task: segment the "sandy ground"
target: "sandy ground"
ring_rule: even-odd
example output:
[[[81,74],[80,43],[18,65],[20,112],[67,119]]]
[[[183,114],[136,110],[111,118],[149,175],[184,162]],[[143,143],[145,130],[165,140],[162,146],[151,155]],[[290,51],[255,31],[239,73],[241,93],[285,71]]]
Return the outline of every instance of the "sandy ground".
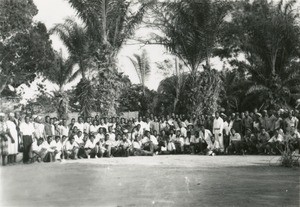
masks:
[[[275,166],[279,157],[263,156],[217,156],[213,157],[184,155],[173,155],[168,156],[111,158],[69,161],[58,163],[37,163],[30,165],[20,165],[0,167],[1,179],[0,206],[106,206],[227,206],[299,206],[300,200],[299,189],[300,173],[299,168],[286,168]]]

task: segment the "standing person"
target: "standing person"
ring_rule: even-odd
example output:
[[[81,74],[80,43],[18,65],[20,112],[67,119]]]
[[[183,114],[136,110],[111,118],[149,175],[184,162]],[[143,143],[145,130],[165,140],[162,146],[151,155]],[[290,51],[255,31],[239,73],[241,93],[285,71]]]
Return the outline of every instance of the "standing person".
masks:
[[[49,136],[53,136],[54,134],[52,132],[52,126],[50,122],[50,117],[48,116],[45,117],[44,132],[44,138],[48,137]]]
[[[16,156],[18,153],[18,133],[17,128],[14,121],[14,113],[9,113],[8,117],[8,121],[6,123],[8,130],[8,137],[9,135],[10,139],[8,139],[8,164],[11,163],[15,163],[16,161]]]
[[[83,118],[82,117],[78,117],[78,122],[75,123],[73,127],[76,126],[77,127],[79,131],[84,132],[84,127]]]
[[[4,113],[0,113],[0,151],[2,158],[2,165],[5,166],[6,164],[6,158],[8,154],[8,146],[7,129],[8,131],[6,123],[4,120],[5,115]]]
[[[63,136],[67,136],[68,137],[69,136],[69,132],[70,130],[68,124],[67,126],[67,122],[66,119],[62,119],[62,122],[60,126],[59,127],[60,131],[60,135]]]
[[[248,129],[252,130],[253,122],[252,118],[250,116],[248,111],[246,111],[244,115],[245,116],[242,120],[243,130],[243,135],[245,135],[245,134]]]
[[[36,141],[37,140],[40,138],[43,138],[44,140],[44,124],[41,123],[41,117],[37,116],[34,120],[33,126],[34,126],[36,138],[35,136]]]
[[[69,130],[69,132],[71,132],[74,126],[76,121],[75,122],[75,118],[73,118],[72,117],[71,122],[68,126]]]
[[[224,152],[223,134],[223,119],[219,116],[219,112],[216,112],[215,114],[215,118],[213,122],[213,133],[215,138],[215,142],[214,144],[216,149],[220,149],[221,152]]]
[[[33,142],[34,133],[34,129],[33,125],[29,122],[30,120],[29,116],[26,115],[25,118],[25,122],[22,122],[20,126],[21,141],[23,144],[24,149],[23,150],[23,163],[27,164],[30,163],[30,154],[31,146]]]

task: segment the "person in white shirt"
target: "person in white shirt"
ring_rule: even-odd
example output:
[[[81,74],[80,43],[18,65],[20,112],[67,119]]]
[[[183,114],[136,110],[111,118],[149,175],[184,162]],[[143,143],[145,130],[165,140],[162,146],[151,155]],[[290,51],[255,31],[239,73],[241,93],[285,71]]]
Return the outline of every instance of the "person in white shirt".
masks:
[[[86,142],[85,147],[84,145],[86,155],[88,159],[91,158],[98,158],[99,145],[97,145],[97,143],[95,139],[95,136],[94,135],[90,135],[90,137]]]
[[[47,151],[47,153],[44,159],[44,162],[51,162],[55,161],[55,151],[56,149],[55,142],[52,137],[53,136],[48,136],[47,139],[47,141],[43,142],[43,149],[44,147]]]
[[[153,156],[153,153],[149,151],[144,150],[142,149],[142,145],[141,138],[137,135],[136,134],[133,142],[132,145],[132,155],[135,156]]]
[[[41,117],[39,116],[37,116],[34,121],[36,121],[32,124],[34,125],[35,133],[35,139],[34,141],[40,138],[44,138],[45,140],[44,134],[45,128],[44,124],[41,123]]]
[[[76,144],[75,139],[74,137],[70,137],[68,141],[66,143],[64,156],[65,154],[67,160],[68,159],[70,158],[73,159],[78,159],[78,153],[79,147],[77,143]]]
[[[174,142],[176,149],[176,153],[180,154],[184,152],[184,139],[182,135],[181,134],[181,130],[179,129],[176,130],[176,135],[174,141]]]
[[[100,126],[98,125],[98,121],[96,120],[94,120],[92,125],[90,125],[89,132],[90,130],[90,134],[92,134],[96,136],[97,132],[98,133]]]
[[[79,131],[84,132],[84,126],[83,119],[84,118],[80,117],[78,118],[78,122],[75,123],[73,127],[76,126]]]
[[[86,120],[86,123],[85,121],[84,126],[83,133],[89,134],[90,132],[91,119],[89,116]]]
[[[222,152],[224,152],[223,134],[223,125],[224,127],[223,119],[219,116],[219,112],[216,112],[215,114],[215,118],[213,122],[213,133],[215,138],[215,142],[214,144],[216,149],[218,149]]]
[[[230,144],[228,148],[228,152],[232,154],[241,153],[243,153],[242,142],[241,136],[240,134],[236,132],[234,128],[231,129],[230,138]]]
[[[205,129],[204,125],[201,125],[200,128],[199,137],[200,135],[200,141],[201,139],[200,144],[201,144],[200,148],[200,152],[204,154],[205,154],[210,151],[213,151],[214,149],[214,145],[212,140],[213,138],[213,136],[210,130],[206,129]]]
[[[28,164],[29,162],[30,164],[30,154],[31,146],[33,142],[33,139],[35,131],[33,126],[32,123],[28,122],[30,121],[29,116],[25,116],[25,122],[23,122],[20,124],[20,128],[21,142],[23,145],[23,162]]]
[[[67,136],[68,137],[69,136],[69,132],[70,130],[68,124],[67,126],[67,122],[66,119],[62,119],[62,122],[59,128],[60,128],[60,135],[63,136]]]
[[[32,143],[32,153],[33,155],[32,159],[35,160],[35,159],[39,162],[44,160],[47,154],[47,149],[45,145],[44,144],[44,140],[43,138],[39,138],[36,142]]]
[[[59,136],[56,136],[55,139],[55,141],[51,142],[50,146],[55,150],[54,152],[55,160],[61,160],[63,147],[63,144]],[[65,135],[64,137],[66,137]]]

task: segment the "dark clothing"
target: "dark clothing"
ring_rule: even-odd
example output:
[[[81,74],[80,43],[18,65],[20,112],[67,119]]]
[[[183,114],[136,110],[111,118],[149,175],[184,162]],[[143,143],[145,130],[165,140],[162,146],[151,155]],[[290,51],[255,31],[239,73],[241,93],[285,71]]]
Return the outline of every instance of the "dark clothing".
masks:
[[[33,140],[32,141],[32,136],[26,135],[24,135],[23,138],[23,147],[24,145],[23,154],[23,163],[27,163],[30,159],[30,153],[31,147]]]

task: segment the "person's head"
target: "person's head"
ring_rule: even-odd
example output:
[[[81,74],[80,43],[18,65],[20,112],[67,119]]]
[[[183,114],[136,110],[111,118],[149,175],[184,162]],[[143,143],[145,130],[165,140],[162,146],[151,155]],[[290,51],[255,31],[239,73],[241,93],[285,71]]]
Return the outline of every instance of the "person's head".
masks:
[[[161,136],[165,136],[166,134],[165,130],[161,130]]]
[[[58,142],[60,141],[60,136],[55,136],[55,141]]]
[[[79,130],[77,133],[77,136],[80,137],[82,136],[83,132]]]
[[[93,125],[96,126],[98,125],[98,122],[95,118],[93,121]]]
[[[157,131],[155,130],[153,130],[153,134],[156,138],[157,136]]]
[[[78,123],[83,123],[83,117],[79,116],[81,117],[78,117]]]
[[[64,142],[68,137],[64,135],[62,137],[62,142]],[[56,141],[57,141],[57,140],[56,139]]]
[[[174,134],[174,130],[172,129],[169,131],[170,135],[173,135]]]
[[[146,137],[150,137],[150,131],[146,130],[144,134],[145,134]]]
[[[77,134],[78,130],[77,126],[74,126],[72,130],[74,134]]]
[[[176,130],[176,136],[178,136],[178,138],[181,134],[181,132],[178,128],[178,130]]]
[[[53,139],[53,137],[52,136],[48,136],[47,138],[47,142],[50,143]]]
[[[25,117],[25,122],[28,124],[30,122],[30,118],[27,114]]]
[[[54,124],[54,118],[50,118],[50,124]]]
[[[95,140],[95,136],[94,135],[90,135],[90,137],[89,137],[91,142],[93,142]]]
[[[115,123],[116,121],[115,117],[112,117],[111,119],[111,123]]]
[[[16,119],[20,119],[20,112],[15,112],[14,114]]]
[[[45,119],[45,121],[46,123],[50,123],[50,116],[46,116]]]
[[[8,119],[12,121],[14,120],[14,113],[9,113],[8,115]]]
[[[125,141],[127,140],[127,133],[123,133],[122,136],[122,140]]]
[[[262,127],[261,129],[261,133],[264,134],[266,133],[266,129]]]
[[[249,112],[247,111],[246,110],[244,114],[246,118],[247,117],[249,116]]]
[[[86,119],[86,123],[90,123],[91,121],[91,117],[87,117]]]
[[[40,145],[44,142],[43,138],[39,138],[37,142],[38,145]]]
[[[71,136],[69,139],[70,143],[73,144],[75,140],[74,136]]]
[[[105,135],[105,141],[109,140],[110,136],[108,133]]]
[[[109,126],[108,128],[108,132],[111,133],[112,131],[112,126]]]
[[[205,128],[203,124],[200,125],[200,130],[203,131],[205,131]]]
[[[292,118],[293,116],[293,111],[289,111],[289,118]]]
[[[71,124],[74,125],[75,123],[75,118],[72,118],[71,120]]]
[[[67,120],[66,119],[62,119],[62,125],[65,126],[67,125]]]
[[[103,119],[104,123],[107,123],[108,119],[107,121],[107,117],[104,117]]]
[[[219,112],[215,112],[215,118],[218,119],[219,117]]]

